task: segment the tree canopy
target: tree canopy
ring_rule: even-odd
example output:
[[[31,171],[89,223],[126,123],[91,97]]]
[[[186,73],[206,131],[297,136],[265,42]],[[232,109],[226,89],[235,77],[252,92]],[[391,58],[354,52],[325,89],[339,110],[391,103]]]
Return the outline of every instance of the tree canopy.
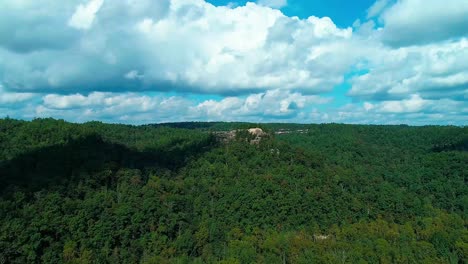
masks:
[[[31,121],[0,119],[0,263],[467,263],[468,255],[468,165],[468,128],[451,126],[381,126],[326,124],[307,125],[293,124],[260,124],[270,135],[256,144],[250,144],[243,134],[226,143],[217,141],[215,131],[242,129],[259,126],[245,123],[179,123],[139,126],[108,124],[97,122],[75,124],[53,119],[38,119]]]

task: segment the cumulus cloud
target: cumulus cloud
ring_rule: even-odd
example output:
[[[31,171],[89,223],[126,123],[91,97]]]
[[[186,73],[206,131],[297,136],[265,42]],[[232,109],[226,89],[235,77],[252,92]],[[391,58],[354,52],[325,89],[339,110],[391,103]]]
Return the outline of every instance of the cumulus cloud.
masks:
[[[305,96],[298,93],[291,93],[279,90],[275,90],[264,93],[250,95],[246,97],[228,97],[218,100],[207,100],[200,102],[180,96],[169,96],[158,95],[152,96],[133,93],[114,93],[94,92],[87,95],[79,94],[67,95],[51,94],[43,96],[41,104],[35,109],[38,116],[56,115],[62,113],[67,113],[68,117],[80,121],[96,119],[109,119],[125,121],[130,116],[145,116],[145,119],[139,119],[137,123],[169,121],[173,119],[188,120],[241,120],[246,118],[252,120],[283,118],[295,118],[306,106],[325,104],[332,99],[311,95]]]
[[[403,100],[399,101],[385,101],[379,104],[378,107],[380,111],[385,112],[403,113],[410,112],[418,112],[422,110],[427,104],[428,102],[420,97],[420,96],[416,94],[417,95],[413,95],[408,99]]]
[[[76,0],[62,1],[58,2],[53,0],[31,1],[26,0],[22,1],[0,1],[0,47],[18,53],[24,53],[43,50],[59,50],[67,48],[78,40],[78,36],[67,24],[70,15],[73,14],[75,6],[80,2]],[[5,63],[1,54],[0,56],[0,70]],[[22,59],[20,55],[15,59]]]
[[[42,103],[36,107],[35,112],[36,116],[42,117],[51,116],[56,116],[79,122],[94,120],[105,120],[111,122],[136,123],[141,124],[147,122],[159,122],[167,118],[177,118],[173,113],[178,113],[181,118],[185,118],[190,102],[182,97],[170,96],[171,97],[145,95],[133,93],[120,93],[94,92],[87,95],[80,94],[66,95],[53,94],[45,95],[42,99]]]
[[[273,90],[265,93],[255,94],[249,96],[244,99],[235,97],[228,97],[220,101],[211,100],[205,101],[197,105],[193,110],[199,113],[222,121],[226,116],[237,117],[244,117],[255,116],[258,118],[292,118],[298,115],[306,106],[323,104],[327,103],[332,99],[311,95],[305,96],[298,93],[290,93],[279,90]]]
[[[437,41],[460,37],[468,37],[468,1],[452,0],[399,0],[383,12],[380,18],[384,25],[382,34],[382,38],[385,43],[395,47],[405,46],[419,44],[425,44]],[[380,7],[380,3],[385,1],[380,0],[373,6]],[[373,11],[372,7],[369,12]]]
[[[229,97],[200,101],[195,97],[188,97],[179,95],[169,96],[162,93],[147,95],[139,93],[111,93],[95,92],[88,94],[76,94],[68,95],[50,94],[41,96],[37,95],[28,95],[29,97],[18,97],[9,93],[6,105],[4,97],[0,96],[0,111],[2,117],[6,116],[29,119],[37,117],[54,117],[76,122],[83,122],[97,120],[108,122],[135,124],[205,120],[210,121],[282,122],[315,123],[343,122],[347,123],[382,124],[399,124],[404,123],[416,125],[427,124],[465,124],[468,111],[468,106],[466,102],[447,99],[432,100],[424,99],[419,95],[415,94],[401,100],[390,100],[378,102],[351,103],[340,107],[332,107],[328,104],[334,99],[330,98],[275,90],[263,93],[237,97]]]
[[[68,22],[68,25],[75,28],[85,30],[90,28],[95,18],[96,13],[97,13],[102,5],[104,0],[91,0],[88,4],[84,5],[80,4],[77,8],[75,12],[72,16]]]
[[[0,108],[4,107],[9,106],[11,107],[12,105],[24,103],[30,100],[35,97],[35,94],[31,93],[21,93],[9,92],[5,90],[1,84],[0,85]]]
[[[434,100],[428,100],[421,98],[421,96],[417,94],[412,94],[409,98],[401,100],[397,100],[383,101],[375,104],[367,102],[363,104],[366,111],[373,111],[383,113],[418,113],[416,112],[434,113],[457,112],[461,114],[466,114],[468,110],[467,106],[462,102],[448,99]]]
[[[399,124],[422,125],[432,124],[447,125],[461,125],[466,124],[466,116],[468,112],[468,106],[465,102],[455,101],[447,99],[435,100],[425,100],[416,94],[402,100],[386,101],[375,103],[364,102],[364,104],[351,103],[335,109],[329,109],[326,111],[316,109],[303,115],[303,120],[314,123],[328,123],[332,122],[339,123],[368,124]]]
[[[151,96],[133,93],[108,93],[96,92],[86,95],[79,94],[71,95],[47,95],[43,97],[43,102],[35,108],[35,116],[42,117],[53,116],[79,122],[98,120],[136,124],[199,120],[220,121],[278,122],[323,123],[336,122],[374,124],[400,124],[404,123],[416,125],[427,124],[463,124],[464,118],[468,113],[468,107],[465,102],[446,99],[432,100],[424,99],[418,94],[413,94],[402,100],[389,100],[378,102],[351,103],[337,108],[323,108],[333,99],[313,95],[305,96],[298,93],[292,93],[278,90],[238,97],[228,97],[216,100],[212,99],[199,102],[193,98],[189,99],[181,96],[171,96],[157,95]]]
[[[203,93],[234,94],[265,91],[269,89],[296,89],[313,93],[328,91],[343,80],[342,76],[350,66],[351,60],[341,51],[352,36],[352,28],[340,29],[328,18],[311,17],[303,20],[283,15],[280,11],[252,3],[234,8],[214,6],[202,0],[122,1],[111,1],[93,0],[86,3],[79,3],[74,6],[67,1],[63,5],[67,8],[53,8],[47,14],[58,19],[50,19],[35,13],[16,14],[15,25],[26,30],[31,25],[30,20],[60,32],[47,38],[61,44],[55,47],[41,43],[40,30],[21,40],[23,47],[14,43],[4,43],[0,49],[0,69],[5,87],[18,91],[41,91],[67,93],[90,91],[134,91],[151,90],[162,91],[171,90]],[[16,7],[11,4],[3,4],[1,15]]]
[[[406,122],[416,124],[427,122],[465,124],[468,95],[468,1],[377,0],[367,11],[368,21],[353,24],[353,28],[338,28],[330,18],[313,16],[303,19],[286,16],[279,9],[288,3],[284,0],[262,0],[241,5],[214,6],[203,0],[126,0],[118,1],[96,0],[42,1],[0,1],[0,101],[1,113],[24,118],[51,116],[77,121],[100,120],[112,122],[139,123],[196,120],[224,120],[318,122],[390,123]],[[351,88],[346,94],[351,104],[343,106],[333,103],[334,87],[348,83]],[[201,101],[195,98],[201,94],[221,95],[220,99]],[[165,95],[168,90],[177,96]]]
[[[366,63],[367,73],[356,76],[351,79],[352,87],[348,94],[352,96],[366,99],[385,100],[390,98],[397,99],[405,98],[408,94],[419,93],[422,97],[431,99],[448,98],[459,100],[466,100],[468,91],[468,39],[464,38],[458,41],[439,44],[435,44],[394,49],[387,48],[382,46],[377,50],[369,50],[369,54],[366,59]]]
[[[116,115],[122,114],[123,112],[127,113],[144,112],[155,110],[159,102],[156,98],[148,96],[131,93],[123,93],[121,94],[97,92],[93,92],[88,95],[77,94],[71,95],[66,95],[50,94],[43,97],[43,106],[50,109],[65,110],[85,108],[94,109],[103,109]]]
[[[368,19],[374,17],[378,15],[390,4],[390,0],[377,0],[367,11],[367,17]]]

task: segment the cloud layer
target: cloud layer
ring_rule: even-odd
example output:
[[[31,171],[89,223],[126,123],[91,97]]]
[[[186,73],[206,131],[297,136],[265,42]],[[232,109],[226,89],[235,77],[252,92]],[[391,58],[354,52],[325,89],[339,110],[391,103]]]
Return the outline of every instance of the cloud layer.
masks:
[[[120,1],[98,0],[42,1],[20,0],[0,2],[0,111],[15,117],[55,116],[77,121],[97,119],[115,122],[136,123],[191,120],[244,120],[312,122],[346,122],[383,123],[390,122],[466,124],[468,90],[468,5],[464,1],[378,0],[367,11],[367,18],[349,28],[338,28],[329,17],[311,17],[304,19],[286,16],[278,9],[287,5],[287,1],[260,1],[242,6],[214,6],[202,0],[124,0]],[[350,87],[346,94],[340,94],[338,87]],[[207,95],[215,95],[214,99],[201,99]]]
[[[330,19],[313,17],[305,20],[284,16],[280,11],[251,3],[238,8],[216,7],[201,0],[143,1],[112,1],[92,0],[85,4],[77,4],[76,8],[67,7],[70,16],[62,16],[63,21],[50,21],[49,16],[39,17],[34,22],[59,30],[48,38],[63,45],[58,47],[40,40],[34,47],[35,39],[41,38],[41,30],[28,33],[33,35],[17,40],[18,44],[5,44],[0,56],[9,59],[0,64],[3,74],[3,84],[11,90],[70,93],[97,90],[108,91],[140,91],[144,90],[163,91],[169,90],[224,94],[238,94],[271,89],[298,89],[313,93],[330,90],[342,81],[342,77],[351,62],[340,58],[340,54],[330,50],[329,45],[344,45],[351,36],[351,29],[338,29]],[[3,38],[18,34],[13,28]],[[18,62],[11,65],[10,61]]]
[[[263,93],[253,94],[242,98],[236,97],[227,97],[220,100],[206,100],[201,102],[180,96],[141,95],[134,93],[116,93],[94,92],[87,95],[77,94],[68,95],[50,94],[42,97],[42,103],[35,110],[35,114],[42,117],[51,116],[59,116],[63,118],[69,118],[73,117],[78,121],[88,121],[97,119],[118,122],[133,123],[135,118],[141,122],[152,122],[156,119],[165,121],[202,120],[247,120],[254,121],[261,117],[266,121],[273,119],[295,119],[306,106],[326,104],[330,99],[312,95],[306,96],[296,93],[290,93],[279,90],[274,90]]]

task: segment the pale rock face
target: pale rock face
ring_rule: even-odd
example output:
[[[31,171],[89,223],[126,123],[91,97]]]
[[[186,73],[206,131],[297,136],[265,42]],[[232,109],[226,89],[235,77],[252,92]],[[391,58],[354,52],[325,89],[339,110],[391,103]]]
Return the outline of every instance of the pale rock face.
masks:
[[[260,128],[252,128],[248,129],[248,131],[250,134],[255,136],[255,139],[252,139],[250,142],[250,144],[253,144],[258,145],[262,139],[262,137],[266,136],[267,134]]]
[[[253,135],[257,136],[261,136],[265,134],[261,128],[252,128],[248,129],[248,132]]]
[[[235,140],[236,136],[237,133],[243,131],[241,130],[232,130],[230,131],[224,131],[214,132],[214,133],[219,141],[222,142],[227,143],[231,141]],[[260,128],[251,128],[247,130],[254,138],[250,140],[250,144],[255,144],[255,145],[259,144],[263,137],[269,135]]]

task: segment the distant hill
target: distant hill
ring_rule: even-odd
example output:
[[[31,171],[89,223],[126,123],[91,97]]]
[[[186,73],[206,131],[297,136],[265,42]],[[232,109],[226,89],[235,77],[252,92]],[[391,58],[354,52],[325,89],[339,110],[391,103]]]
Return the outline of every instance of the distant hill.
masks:
[[[77,124],[51,119],[36,119],[32,121],[0,119],[0,263],[464,263],[468,258],[468,176],[467,127],[443,126],[383,126],[332,124],[264,124],[209,122],[174,123],[134,126],[92,122]],[[217,141],[217,134],[233,130],[238,131],[227,141]]]

